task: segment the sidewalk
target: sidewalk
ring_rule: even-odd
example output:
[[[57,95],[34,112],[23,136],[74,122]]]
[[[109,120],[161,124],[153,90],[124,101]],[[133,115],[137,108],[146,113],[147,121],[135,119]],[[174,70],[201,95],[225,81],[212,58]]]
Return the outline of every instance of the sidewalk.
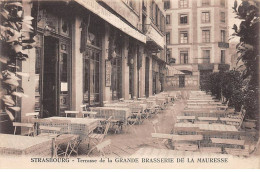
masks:
[[[111,147],[110,149],[112,154],[114,154],[110,156],[119,156],[121,157],[126,156],[130,156],[140,148],[146,147],[155,148],[167,148],[161,144],[157,144],[155,139],[151,138],[151,133],[154,133],[154,129],[152,123],[152,121],[158,119],[159,132],[162,133],[170,133],[172,130],[176,121],[176,116],[181,113],[181,112],[184,108],[186,102],[176,101],[174,105],[168,105],[167,108],[155,116],[146,120],[140,125],[136,125],[134,126],[134,130],[129,130],[126,134],[126,128],[124,128],[123,132],[118,134],[110,133],[109,132],[105,139],[111,139],[112,143],[111,142]],[[87,142],[83,142],[80,147],[79,150],[79,156],[86,154],[88,150],[87,149]],[[93,156],[95,156],[96,152],[93,152]]]

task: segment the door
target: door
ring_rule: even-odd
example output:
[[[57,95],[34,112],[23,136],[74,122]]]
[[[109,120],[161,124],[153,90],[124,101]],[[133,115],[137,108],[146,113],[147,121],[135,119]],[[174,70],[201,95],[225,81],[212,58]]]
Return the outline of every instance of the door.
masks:
[[[58,79],[57,71],[58,51],[58,39],[57,39],[53,37],[46,36],[45,38],[44,36],[44,60],[42,81],[43,85],[42,92],[42,99],[43,117],[45,117],[56,116],[58,112],[57,111],[57,77]]]
[[[149,63],[150,65],[149,59],[147,56],[146,58],[145,73],[145,93],[146,97],[149,97]]]
[[[100,63],[101,51],[97,49],[88,47],[88,48],[84,54],[84,76],[83,80],[84,84],[84,93],[83,98],[84,104],[86,104],[90,106],[95,106],[100,105]]]
[[[200,70],[200,88],[201,90],[205,90],[205,86],[208,81],[208,77],[211,72],[212,74],[212,70]]]
[[[70,50],[69,41],[68,41],[50,36],[44,36],[44,49],[42,79],[42,89],[41,93],[42,111],[42,117],[61,116],[64,114],[64,111],[70,109],[70,68]]]
[[[180,75],[179,78],[179,87],[181,88],[185,87],[185,75]]]

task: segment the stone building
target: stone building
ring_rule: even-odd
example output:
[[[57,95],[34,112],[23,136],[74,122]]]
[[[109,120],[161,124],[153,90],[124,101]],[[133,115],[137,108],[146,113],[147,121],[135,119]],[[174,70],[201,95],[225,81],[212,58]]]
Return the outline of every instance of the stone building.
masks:
[[[14,121],[26,121],[25,113],[39,111],[42,118],[52,116],[63,116],[65,110],[81,110],[80,105],[86,104],[88,106],[103,106],[103,102],[112,102],[121,99],[131,99],[141,97],[148,97],[164,90],[164,79],[166,71],[165,34],[165,15],[162,0],[66,0],[52,1],[48,0],[30,1],[23,1],[24,13],[34,17],[33,24],[34,30],[37,40],[37,47],[33,49],[29,50],[29,59],[20,65],[21,71],[29,73],[29,78],[22,78],[21,84],[27,97],[17,100],[21,107],[21,112],[17,113]],[[11,124],[5,120],[7,115],[1,109],[1,119],[4,119],[2,128]]]
[[[228,27],[228,4],[227,0],[164,0],[164,8],[166,11],[166,31],[167,57],[170,64],[185,74],[177,74],[173,76],[169,76],[166,84],[175,88],[193,88],[197,89],[203,87],[204,77],[206,73],[222,70],[227,70],[229,67],[229,58]]]

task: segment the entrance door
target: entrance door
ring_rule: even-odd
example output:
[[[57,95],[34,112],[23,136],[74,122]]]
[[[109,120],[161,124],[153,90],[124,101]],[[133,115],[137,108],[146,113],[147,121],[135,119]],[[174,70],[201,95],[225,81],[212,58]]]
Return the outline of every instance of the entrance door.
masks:
[[[145,72],[145,93],[146,97],[149,97],[149,63],[150,65],[149,59],[150,58],[146,57],[146,61]]]
[[[201,70],[200,73],[200,88],[201,90],[205,90],[205,86],[208,81],[208,76],[211,72],[212,74],[212,70]]]
[[[43,76],[42,81],[43,85],[42,92],[42,97],[43,117],[57,116],[56,115],[58,114],[57,109],[57,76],[58,78],[57,71],[58,50],[58,39],[51,37],[44,37],[44,55]]]
[[[65,113],[63,111],[70,109],[70,101],[69,97],[70,85],[70,48],[68,41],[56,38],[52,36],[44,36],[44,50],[42,74],[41,78],[42,82],[41,94],[42,104],[41,110],[42,112],[42,117],[59,116]]]
[[[181,88],[185,87],[185,75],[180,75],[179,78],[179,87]]]

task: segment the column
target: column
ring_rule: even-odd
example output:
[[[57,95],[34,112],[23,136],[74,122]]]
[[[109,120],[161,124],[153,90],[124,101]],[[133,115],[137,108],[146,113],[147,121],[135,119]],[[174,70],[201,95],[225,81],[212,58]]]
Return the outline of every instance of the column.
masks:
[[[133,93],[135,94],[133,94],[136,98],[138,94],[137,95],[138,89],[138,75],[137,77],[138,73],[137,69],[138,71],[137,66],[137,55],[136,46],[135,48],[135,53],[133,58],[134,62],[133,66],[134,64],[134,70],[133,68],[134,73],[134,77],[133,82],[134,88]]]
[[[152,72],[153,68],[152,70],[152,57],[149,57],[150,60],[149,61],[150,64],[148,65],[150,65],[149,70],[149,96],[152,96],[153,94],[153,88],[152,90],[153,86],[153,83],[152,78],[153,80]]]
[[[80,27],[82,23],[82,19],[80,17],[76,17],[75,20],[75,22],[72,27],[72,72],[72,93],[71,97],[72,103],[72,107],[70,107],[74,110],[81,110],[80,105],[83,104],[83,81],[84,83],[83,76],[83,55],[80,51],[81,30]]]
[[[127,63],[128,59],[128,52],[129,40],[128,36],[125,36],[124,39],[124,44],[122,50],[122,97],[126,100],[130,99],[129,98],[129,67]]]
[[[110,90],[110,86],[106,86],[105,83],[106,76],[105,75],[105,61],[108,59],[108,50],[107,52],[109,45],[109,33],[110,27],[108,23],[105,23],[105,27],[104,36],[102,40],[102,45],[103,49],[102,54],[102,68],[103,70],[104,69],[103,71],[102,69],[102,73],[103,78],[101,83],[102,83],[101,95],[103,96],[103,101],[110,101],[112,98],[110,92],[111,92]]]
[[[34,112],[35,104],[35,67],[36,55],[35,48],[33,48],[28,50],[24,50],[29,52],[28,54],[29,58],[27,58],[27,60],[22,62],[18,61],[17,67],[18,66],[21,68],[17,71],[22,72],[29,74],[29,77],[19,77],[21,78],[21,82],[19,82],[20,86],[24,89],[24,94],[28,96],[27,97],[23,96],[21,99],[17,97],[17,105],[18,107],[20,103],[21,111],[16,113],[15,119],[16,121],[27,122],[27,117],[25,117],[25,114],[30,112]],[[31,14],[31,6],[30,2],[22,1],[23,5],[24,13],[25,16],[30,16]],[[21,133],[25,132],[22,128]]]

